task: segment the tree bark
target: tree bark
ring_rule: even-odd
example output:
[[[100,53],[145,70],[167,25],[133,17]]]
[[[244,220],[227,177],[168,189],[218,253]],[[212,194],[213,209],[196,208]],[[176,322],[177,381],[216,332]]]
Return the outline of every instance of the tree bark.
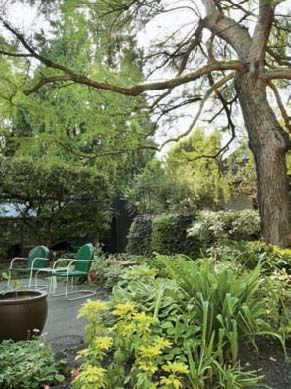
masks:
[[[289,204],[288,183],[286,161],[286,154],[289,142],[287,133],[284,131],[278,122],[273,111],[270,106],[266,94],[266,82],[256,79],[248,72],[236,76],[235,85],[249,137],[249,143],[255,159],[258,185],[258,196],[259,208],[261,219],[263,237],[266,242],[282,247],[286,247],[288,240],[288,230]]]

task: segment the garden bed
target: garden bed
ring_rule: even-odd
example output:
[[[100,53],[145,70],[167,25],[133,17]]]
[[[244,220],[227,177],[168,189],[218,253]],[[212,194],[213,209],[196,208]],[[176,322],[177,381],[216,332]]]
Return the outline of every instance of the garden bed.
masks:
[[[248,369],[257,371],[258,375],[263,375],[265,376],[262,383],[269,386],[273,389],[290,389],[291,377],[291,364],[285,362],[284,354],[281,347],[276,341],[268,340],[258,340],[259,354],[255,353],[252,347],[248,346],[242,347],[240,355],[242,366]],[[287,348],[288,357],[291,358],[291,348]]]

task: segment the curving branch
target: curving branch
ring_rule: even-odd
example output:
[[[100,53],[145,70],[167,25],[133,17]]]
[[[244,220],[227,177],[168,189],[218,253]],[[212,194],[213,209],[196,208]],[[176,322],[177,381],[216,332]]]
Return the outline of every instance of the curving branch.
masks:
[[[212,93],[216,91],[227,82],[232,79],[233,79],[235,75],[234,73],[230,73],[230,74],[222,78],[211,86],[211,87],[206,93],[200,103],[199,108],[191,124],[187,130],[175,138],[172,138],[167,140],[160,146],[160,150],[161,150],[168,144],[173,142],[177,142],[191,133],[195,126],[203,110],[205,104],[207,100],[208,100]]]
[[[146,91],[159,90],[172,89],[184,84],[194,81],[203,76],[215,71],[230,70],[242,71],[245,67],[238,61],[231,61],[227,62],[214,62],[201,67],[195,71],[182,76],[177,77],[164,81],[148,83],[134,86],[129,88],[121,87],[107,83],[99,82],[91,79],[84,75],[80,75],[71,71],[69,74],[47,77],[42,77],[38,83],[31,88],[24,91],[25,94],[28,95],[36,91],[46,84],[63,81],[73,81],[76,83],[88,86],[97,89],[111,91],[130,96],[136,96]]]
[[[204,20],[205,27],[211,31],[211,33],[219,37],[231,45],[238,55],[241,61],[246,64],[248,63],[248,56],[250,48],[252,43],[252,39],[247,29],[242,25],[237,22],[233,19],[226,16],[219,10],[218,5],[219,2],[212,0],[202,0],[203,5],[204,4],[206,12],[206,17]]]
[[[7,56],[19,58],[26,58],[33,57],[33,55],[32,54],[18,53],[9,52],[4,50],[0,49],[0,54]]]
[[[291,134],[291,116],[289,116],[282,101],[280,94],[278,90],[274,84],[270,81],[269,80],[268,85],[271,89],[273,92],[275,97],[282,116],[286,127]]]
[[[55,143],[62,147],[65,150],[75,156],[88,160],[92,160],[105,157],[123,154],[127,154],[132,152],[133,150],[124,148],[125,149],[117,149],[113,150],[113,149],[106,150],[96,153],[93,152],[89,154],[76,151],[71,146],[64,143],[60,141],[55,141]],[[146,150],[150,150],[157,151],[159,150],[157,146],[151,145],[137,145],[134,150]]]
[[[0,16],[0,21],[6,29],[14,35],[21,43],[25,49],[29,52],[30,56],[35,58],[48,67],[63,71],[63,72],[68,73],[72,73],[72,70],[45,57],[36,52],[33,48],[24,37],[21,33],[14,28],[6,21],[1,17]]]
[[[185,69],[191,54],[196,47],[200,44],[202,36],[202,32],[204,27],[204,23],[202,19],[200,19],[198,23],[197,27],[194,33],[194,38],[188,47],[183,57],[179,68],[177,74],[177,76],[180,76],[183,72]]]

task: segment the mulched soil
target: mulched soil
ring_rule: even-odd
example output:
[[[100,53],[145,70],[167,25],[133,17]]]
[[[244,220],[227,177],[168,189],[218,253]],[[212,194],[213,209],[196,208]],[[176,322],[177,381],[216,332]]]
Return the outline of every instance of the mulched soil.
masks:
[[[254,350],[254,348],[246,345],[242,346],[240,355],[241,359],[241,366],[247,369],[256,371],[258,375],[264,375],[265,377],[262,382],[265,385],[267,385],[273,389],[291,389],[291,363],[286,363],[282,348],[276,341],[271,339],[265,340],[260,339],[257,343],[259,350],[259,355]],[[291,358],[291,347],[287,347],[287,352],[289,359]],[[263,389],[263,386],[259,387]]]
[[[51,386],[51,388],[58,389],[67,389],[72,388],[71,381],[71,372],[74,370],[79,368],[81,364],[80,360],[76,361],[75,358],[78,352],[84,348],[85,346],[83,342],[82,337],[76,336],[63,336],[65,337],[56,338],[52,344],[52,346],[56,354],[56,359],[60,362],[61,366],[62,374],[66,377],[65,381],[57,385]]]

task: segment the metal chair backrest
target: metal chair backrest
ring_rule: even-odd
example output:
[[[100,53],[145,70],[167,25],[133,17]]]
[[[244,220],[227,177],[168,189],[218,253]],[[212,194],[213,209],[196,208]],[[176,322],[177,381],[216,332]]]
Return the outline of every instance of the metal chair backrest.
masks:
[[[45,246],[40,245],[42,246],[37,246],[35,247],[31,250],[30,251],[28,255],[28,268],[30,268],[32,267],[32,263],[35,258],[40,258],[35,261],[33,265],[33,269],[37,269],[47,267],[48,265],[48,261],[44,260],[48,258],[49,253],[49,249]]]
[[[93,245],[90,243],[82,246],[78,251],[75,258],[77,261],[74,265],[74,269],[75,271],[79,271],[87,274],[89,271],[92,259],[93,259],[94,250]]]

